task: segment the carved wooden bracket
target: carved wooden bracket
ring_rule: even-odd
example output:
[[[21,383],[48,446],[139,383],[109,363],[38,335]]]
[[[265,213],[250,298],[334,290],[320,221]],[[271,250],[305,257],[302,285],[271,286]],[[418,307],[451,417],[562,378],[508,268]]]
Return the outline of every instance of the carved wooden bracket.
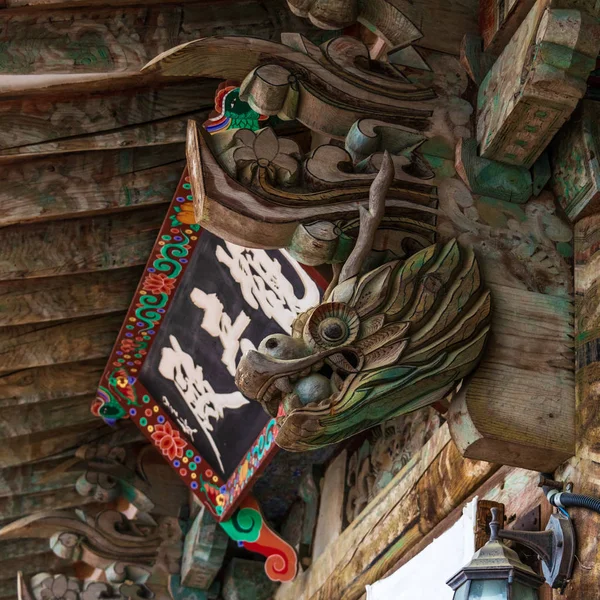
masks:
[[[596,16],[574,9],[548,8],[549,0],[538,0],[481,84],[478,97],[477,139],[482,157],[510,164],[531,167],[562,125],[568,119],[586,90],[586,81],[595,64],[600,48],[600,24]]]

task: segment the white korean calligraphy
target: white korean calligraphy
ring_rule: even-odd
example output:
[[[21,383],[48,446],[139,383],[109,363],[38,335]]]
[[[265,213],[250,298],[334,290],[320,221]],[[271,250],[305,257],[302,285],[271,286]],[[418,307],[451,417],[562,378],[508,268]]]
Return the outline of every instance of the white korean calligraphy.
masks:
[[[211,336],[219,339],[223,347],[221,359],[230,374],[234,377],[237,366],[237,356],[240,349],[244,352],[255,347],[249,339],[241,337],[243,333],[250,323],[250,317],[242,310],[233,323],[231,318],[224,310],[223,305],[215,293],[209,294],[195,287],[190,294],[191,301],[200,309],[205,311],[201,326]]]
[[[162,348],[161,353],[161,358],[158,368],[161,375],[174,383],[177,389],[194,415],[211,446],[222,470],[224,470],[220,452],[212,436],[214,429],[210,419],[219,420],[223,418],[224,409],[237,409],[249,402],[240,392],[224,393],[216,393],[208,381],[204,379],[202,368],[195,363],[192,357],[183,350],[175,336],[169,335],[171,346]]]
[[[284,251],[280,251],[293,268],[301,280],[304,288],[304,294],[300,299],[296,296],[293,285],[283,274],[281,264],[264,250],[247,249],[224,241],[226,249],[218,245],[216,255],[219,261],[228,267],[233,278],[239,284],[245,301],[254,309],[260,308],[268,318],[274,319],[286,333],[290,333],[293,322],[296,316],[319,303],[320,298],[317,286],[303,268]]]

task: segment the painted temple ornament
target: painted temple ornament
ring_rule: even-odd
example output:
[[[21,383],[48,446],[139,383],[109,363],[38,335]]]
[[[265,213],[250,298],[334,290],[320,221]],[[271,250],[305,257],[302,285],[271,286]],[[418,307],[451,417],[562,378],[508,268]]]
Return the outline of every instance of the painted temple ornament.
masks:
[[[375,233],[384,214],[386,194],[393,179],[393,162],[385,153],[383,167],[371,186],[369,209],[361,209],[360,228],[355,247],[327,292],[324,302],[300,315],[294,323],[292,336],[277,334],[266,337],[257,350],[247,352],[237,367],[236,383],[244,395],[261,403],[267,412],[278,419],[279,431],[275,441],[286,450],[299,451],[312,449],[343,440],[394,417],[438,402],[452,394],[463,378],[475,368],[481,356],[489,330],[490,296],[483,283],[474,253],[453,241],[427,247],[403,261],[395,260],[364,271]]]

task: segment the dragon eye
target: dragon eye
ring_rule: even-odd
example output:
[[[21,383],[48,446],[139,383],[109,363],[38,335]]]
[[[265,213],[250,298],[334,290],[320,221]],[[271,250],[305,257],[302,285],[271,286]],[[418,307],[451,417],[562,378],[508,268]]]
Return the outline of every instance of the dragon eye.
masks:
[[[350,343],[356,339],[359,330],[360,320],[355,310],[344,303],[333,302],[320,305],[313,311],[304,328],[304,339],[309,346],[324,349]]]
[[[334,317],[330,317],[323,320],[319,325],[318,331],[321,337],[327,342],[333,342],[338,343],[347,338],[348,330],[347,324],[341,319]]]

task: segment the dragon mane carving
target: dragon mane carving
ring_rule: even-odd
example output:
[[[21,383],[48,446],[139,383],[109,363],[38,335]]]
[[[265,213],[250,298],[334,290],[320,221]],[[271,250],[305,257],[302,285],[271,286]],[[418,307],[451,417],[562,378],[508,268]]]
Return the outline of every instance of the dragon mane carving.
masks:
[[[237,367],[236,384],[247,397],[261,403],[267,412],[279,419],[278,445],[289,451],[304,451],[337,442],[389,419],[434,403],[451,394],[478,363],[489,331],[490,293],[484,287],[476,259],[471,249],[461,247],[456,241],[432,245],[403,260],[394,260],[373,268],[368,266],[374,235],[384,214],[386,194],[394,178],[392,158],[386,152],[381,170],[371,186],[368,209],[361,207],[359,235],[354,249],[325,294],[323,303],[298,316],[291,336],[277,334],[264,338],[257,351],[248,352]]]

